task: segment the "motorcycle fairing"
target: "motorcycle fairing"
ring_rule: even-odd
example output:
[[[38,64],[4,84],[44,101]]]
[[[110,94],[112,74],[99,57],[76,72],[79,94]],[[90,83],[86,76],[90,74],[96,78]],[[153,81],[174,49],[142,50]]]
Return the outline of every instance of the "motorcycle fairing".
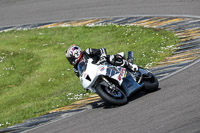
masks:
[[[100,65],[92,64],[91,61],[93,60],[88,60],[88,64],[91,64],[89,65],[85,64],[87,63],[80,64],[79,69],[78,69],[80,73],[81,76],[79,77],[82,85],[84,89],[85,88],[90,90],[93,92],[95,92],[95,89],[91,86],[93,86],[96,80],[100,75],[105,76],[107,76],[111,78],[116,80],[117,81],[119,85],[123,87],[125,92],[127,96],[129,96],[138,89],[144,85],[142,84],[138,84],[131,75],[125,68],[119,66],[107,65]],[[143,68],[142,70],[142,74],[146,73],[146,72]]]
[[[119,86],[120,85],[124,88],[124,92],[125,92],[127,96],[129,96],[144,85],[144,83],[140,84],[137,83],[132,76],[129,71],[126,71],[126,69],[118,66],[113,66],[111,65],[107,67],[106,72],[106,76],[110,77],[118,81],[119,82]],[[142,72],[145,73],[145,71]]]
[[[128,97],[144,85],[144,83],[138,84],[131,75],[130,72],[127,71],[126,77],[123,78],[122,86],[124,90],[124,91],[127,96]]]
[[[116,80],[117,82],[118,80],[119,85],[121,85],[123,81],[122,79],[123,79],[126,74],[126,69],[119,66],[115,66],[109,65],[106,70],[106,74],[105,75],[111,78]]]

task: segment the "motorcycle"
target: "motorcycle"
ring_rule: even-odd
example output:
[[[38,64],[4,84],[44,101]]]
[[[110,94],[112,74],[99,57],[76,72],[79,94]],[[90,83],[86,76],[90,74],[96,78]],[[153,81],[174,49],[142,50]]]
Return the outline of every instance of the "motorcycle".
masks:
[[[149,71],[139,66],[139,70],[135,72],[132,72],[127,69],[120,66],[114,66],[106,62],[97,65],[92,63],[93,59],[88,59],[87,62],[83,61],[78,64],[78,69],[80,77],[79,76],[83,88],[85,88],[97,94],[107,103],[115,105],[123,105],[127,103],[128,101],[128,97],[132,96],[135,92],[139,90],[143,90],[147,92],[152,92],[158,89],[159,84],[157,78]],[[134,62],[133,53],[132,51],[129,51],[127,61],[131,63],[133,63]],[[120,52],[122,53],[118,53],[125,59],[125,55],[124,52]]]

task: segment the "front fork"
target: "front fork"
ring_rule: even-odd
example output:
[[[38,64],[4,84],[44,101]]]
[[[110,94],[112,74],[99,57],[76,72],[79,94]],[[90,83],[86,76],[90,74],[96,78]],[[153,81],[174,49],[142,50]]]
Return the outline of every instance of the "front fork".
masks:
[[[111,92],[113,92],[117,89],[116,88],[115,84],[109,82],[106,78],[107,77],[101,76],[104,81],[108,84],[108,88],[109,87]]]

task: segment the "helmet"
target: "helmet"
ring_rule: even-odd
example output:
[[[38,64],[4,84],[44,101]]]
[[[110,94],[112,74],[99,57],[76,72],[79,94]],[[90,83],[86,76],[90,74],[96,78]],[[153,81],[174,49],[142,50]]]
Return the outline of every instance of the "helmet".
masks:
[[[82,55],[82,50],[79,48],[81,47],[79,47],[74,44],[70,46],[66,51],[66,57],[70,63],[72,65],[76,65],[77,61],[78,62]]]

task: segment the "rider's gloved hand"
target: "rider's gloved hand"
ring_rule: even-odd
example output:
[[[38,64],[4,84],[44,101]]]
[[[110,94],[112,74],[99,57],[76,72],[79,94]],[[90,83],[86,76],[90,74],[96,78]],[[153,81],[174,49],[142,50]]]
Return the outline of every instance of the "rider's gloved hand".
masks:
[[[138,71],[138,66],[134,64],[129,63],[129,68],[134,72]]]

